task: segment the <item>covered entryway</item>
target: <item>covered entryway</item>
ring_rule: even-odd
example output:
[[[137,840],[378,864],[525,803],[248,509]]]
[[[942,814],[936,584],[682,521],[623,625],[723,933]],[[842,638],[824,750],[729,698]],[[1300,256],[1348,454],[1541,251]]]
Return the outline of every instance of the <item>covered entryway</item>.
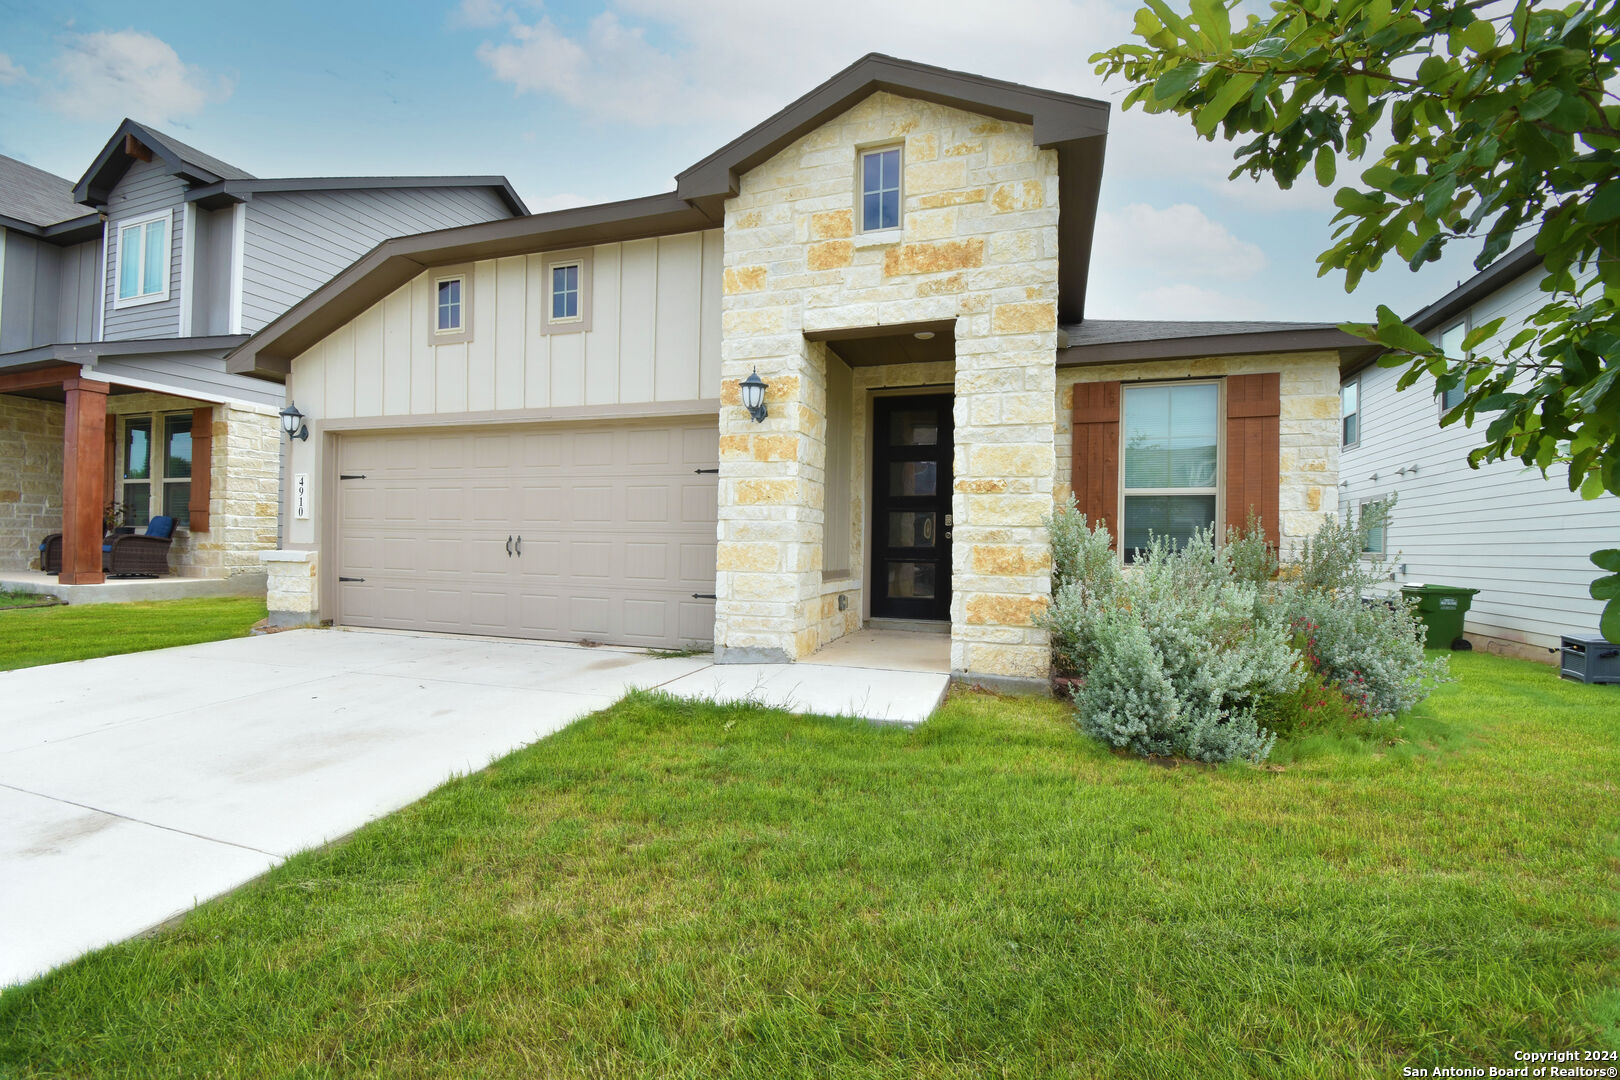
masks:
[[[336,441],[334,587],[336,621],[345,625],[662,647],[709,641],[713,639],[716,550],[718,432],[713,417],[341,434]]]

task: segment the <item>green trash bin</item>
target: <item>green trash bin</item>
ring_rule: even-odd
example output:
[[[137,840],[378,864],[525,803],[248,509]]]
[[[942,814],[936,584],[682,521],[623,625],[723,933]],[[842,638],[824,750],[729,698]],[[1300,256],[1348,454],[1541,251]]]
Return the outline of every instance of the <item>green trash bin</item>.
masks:
[[[1465,616],[1470,608],[1472,598],[1480,589],[1432,584],[1407,584],[1401,590],[1403,596],[1414,601],[1420,618],[1427,628],[1425,646],[1431,649],[1466,649],[1471,648],[1463,637]]]

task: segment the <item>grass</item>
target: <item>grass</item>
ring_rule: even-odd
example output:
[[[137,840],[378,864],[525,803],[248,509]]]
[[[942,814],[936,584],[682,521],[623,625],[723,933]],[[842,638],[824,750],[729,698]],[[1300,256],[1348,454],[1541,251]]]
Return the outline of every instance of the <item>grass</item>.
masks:
[[[22,592],[14,592],[0,589],[0,610],[11,608],[28,607],[45,604],[50,601],[51,597],[38,594]]]
[[[1483,655],[1457,656],[1459,674],[1382,746],[1324,736],[1288,749],[1277,768],[1164,768],[1112,755],[1076,736],[1059,704],[964,693],[915,732],[638,695],[438,792],[328,849],[307,854],[158,934],[101,951],[0,998],[0,1073],[8,1076],[773,1077],[1186,1076],[1333,1077],[1401,1075],[1401,1067],[1513,1065],[1513,1051],[1614,1047],[1620,1011],[1616,897],[1620,690],[1560,683],[1552,669]]]
[[[251,598],[200,598],[157,602],[58,606],[0,612],[0,671],[245,636],[251,627],[267,615],[264,601]]]

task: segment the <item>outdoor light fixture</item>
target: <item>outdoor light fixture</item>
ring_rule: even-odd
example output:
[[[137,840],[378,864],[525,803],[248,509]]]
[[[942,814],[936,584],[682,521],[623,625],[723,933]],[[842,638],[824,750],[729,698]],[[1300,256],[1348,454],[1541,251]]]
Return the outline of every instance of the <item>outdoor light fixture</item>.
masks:
[[[740,383],[740,387],[742,402],[755,422],[762,422],[767,416],[767,410],[764,402],[767,385],[759,376],[756,369]]]
[[[304,415],[297,409],[295,404],[290,401],[280,412],[281,425],[284,432],[290,439],[308,440],[309,435],[307,427],[304,423]]]
[[[935,331],[924,330],[913,333],[915,339],[923,341],[932,340],[935,336]]]

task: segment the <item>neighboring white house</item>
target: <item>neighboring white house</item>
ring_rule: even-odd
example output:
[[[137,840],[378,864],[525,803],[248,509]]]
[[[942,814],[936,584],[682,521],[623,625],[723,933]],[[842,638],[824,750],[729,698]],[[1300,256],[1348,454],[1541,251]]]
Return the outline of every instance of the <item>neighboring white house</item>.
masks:
[[[1620,500],[1609,493],[1589,502],[1568,490],[1567,469],[1556,465],[1547,476],[1512,459],[1469,468],[1468,452],[1483,442],[1485,417],[1472,427],[1439,425],[1448,404],[1436,399],[1430,379],[1399,393],[1395,387],[1404,368],[1381,368],[1363,359],[1347,367],[1342,389],[1345,440],[1340,457],[1340,508],[1357,511],[1371,501],[1399,495],[1387,535],[1371,537],[1393,559],[1395,584],[1434,583],[1480,588],[1464,625],[1475,645],[1495,652],[1552,662],[1562,634],[1596,635],[1602,604],[1589,596],[1588,585],[1600,572],[1588,561],[1591,551],[1620,544]],[[1433,341],[1457,346],[1471,327],[1506,317],[1498,335],[1479,350],[1495,356],[1547,297],[1539,287],[1545,273],[1529,242],[1407,320]]]

